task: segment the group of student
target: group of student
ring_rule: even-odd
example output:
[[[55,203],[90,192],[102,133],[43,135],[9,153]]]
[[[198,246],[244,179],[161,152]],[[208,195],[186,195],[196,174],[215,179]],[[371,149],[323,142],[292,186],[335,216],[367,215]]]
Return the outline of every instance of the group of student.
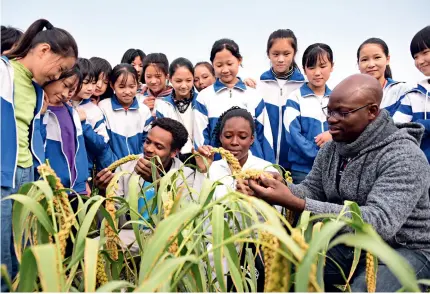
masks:
[[[266,53],[271,63],[270,69],[262,74],[258,82],[237,77],[243,59],[237,43],[230,39],[221,39],[215,42],[210,53],[210,62],[199,62],[194,66],[187,58],[176,58],[171,64],[163,53],[152,53],[147,55],[138,49],[128,49],[119,64],[112,68],[108,61],[100,57],[80,58],[75,40],[67,31],[53,26],[49,21],[41,19],[35,22],[23,33],[13,28],[2,27],[2,55],[0,65],[1,125],[1,198],[17,192],[22,184],[34,180],[37,166],[48,160],[65,187],[83,195],[89,195],[92,183],[89,178],[100,172],[116,160],[131,154],[143,155],[130,169],[142,175],[152,175],[147,170],[149,158],[163,153],[162,162],[165,168],[171,168],[174,159],[184,164],[194,152],[208,158],[212,179],[219,179],[231,173],[227,164],[212,155],[209,148],[222,146],[233,154],[244,168],[251,167],[261,169],[274,164],[291,171],[294,183],[300,183],[310,171],[319,149],[331,139],[327,123],[327,105],[330,93],[327,83],[334,68],[334,54],[329,45],[321,43],[311,44],[304,52],[300,69],[295,59],[299,44],[292,30],[278,29],[269,36]],[[430,162],[430,25],[421,30],[411,39],[410,50],[417,69],[425,75],[426,79],[414,86],[394,80],[389,66],[390,56],[387,44],[379,38],[371,38],[363,42],[357,50],[357,62],[361,73],[371,75],[379,81],[384,93],[381,106],[387,110],[396,122],[419,122],[426,128],[421,147]],[[13,272],[14,264],[11,222],[12,201],[2,201],[2,260]],[[191,160],[197,165],[200,175],[207,171],[198,156]],[[358,110],[341,109],[336,119]],[[235,186],[232,178],[226,186]]]

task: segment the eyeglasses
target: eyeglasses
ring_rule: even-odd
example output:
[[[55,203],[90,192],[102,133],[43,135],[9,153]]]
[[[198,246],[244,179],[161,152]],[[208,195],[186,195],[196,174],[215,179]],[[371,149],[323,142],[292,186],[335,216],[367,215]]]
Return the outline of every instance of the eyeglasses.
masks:
[[[327,118],[332,117],[336,119],[345,119],[346,116],[357,111],[369,106],[373,104],[371,103],[361,107],[345,112],[334,111],[327,108],[327,106],[323,108],[322,109],[323,113]]]

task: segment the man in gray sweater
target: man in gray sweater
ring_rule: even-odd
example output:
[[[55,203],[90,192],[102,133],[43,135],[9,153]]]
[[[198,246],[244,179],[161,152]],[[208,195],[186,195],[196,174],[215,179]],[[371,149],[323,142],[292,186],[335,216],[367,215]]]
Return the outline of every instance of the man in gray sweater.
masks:
[[[395,125],[387,111],[379,108],[383,94],[380,84],[372,76],[357,74],[344,79],[332,92],[327,107],[323,110],[326,115],[333,141],[326,143],[319,152],[310,173],[301,184],[287,186],[277,180],[262,178],[260,183],[250,180],[249,185],[256,196],[272,204],[280,205],[297,212],[308,211],[314,214],[340,213],[345,200],[356,202],[360,207],[364,221],[372,225],[385,241],[407,260],[416,272],[418,279],[430,278],[430,199],[429,195],[430,177],[430,167],[424,154],[419,147],[424,130],[423,125],[412,123]],[[402,286],[384,264],[380,264],[377,275],[378,279],[376,290],[394,292]],[[327,252],[344,270],[347,276],[353,260],[353,249],[345,246],[338,246]],[[325,270],[325,281],[326,291],[336,291],[333,285],[345,283],[336,266],[328,258]],[[357,269],[352,285],[352,291],[366,292],[365,273],[365,262],[363,259]]]

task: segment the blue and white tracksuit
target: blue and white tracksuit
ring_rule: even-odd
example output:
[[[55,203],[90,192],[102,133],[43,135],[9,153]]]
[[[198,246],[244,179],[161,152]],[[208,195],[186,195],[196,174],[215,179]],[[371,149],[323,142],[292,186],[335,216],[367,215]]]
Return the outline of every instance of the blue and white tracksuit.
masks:
[[[117,159],[133,154],[139,154],[143,153],[143,144],[153,118],[148,107],[142,103],[139,103],[135,97],[133,103],[127,110],[119,103],[117,96],[113,95],[113,97],[101,101],[98,105],[104,114],[106,121],[106,125],[109,137],[109,144],[113,153]]]
[[[322,108],[327,105],[331,91],[327,86],[323,97],[318,97],[309,87],[307,82],[291,94],[287,101],[284,117],[284,124],[285,136],[289,147],[288,160],[291,164],[291,170],[305,173],[309,173],[319,150],[320,149],[315,142],[315,137],[323,132],[328,131],[328,125],[324,114]]]
[[[289,80],[277,80],[270,69],[261,75],[260,80],[257,86],[257,89],[265,101],[267,112],[269,116],[273,140],[273,144],[276,163],[283,167],[288,169],[290,166],[288,162],[288,150],[289,150],[283,129],[283,125],[286,101],[289,95],[295,90],[302,86],[305,81],[303,76],[298,69],[294,69],[293,73]]]
[[[63,148],[63,145],[69,142],[62,142],[60,123],[55,113],[48,109],[43,118],[43,126],[42,135],[46,138],[45,145],[45,156],[49,161],[50,165],[54,170],[64,186],[64,187],[72,189],[78,193],[86,192],[86,182],[89,176],[87,154],[83,134],[82,125],[78,112],[66,104],[64,104],[72,118],[75,129],[75,145],[76,147],[74,160],[76,176],[73,182],[72,181],[70,166]]]
[[[393,119],[396,123],[413,122],[421,123],[425,127],[425,131],[421,143],[421,148],[424,152],[430,164],[430,80],[426,79],[418,84],[417,87],[410,90],[401,98],[401,103],[399,107],[395,113]]]
[[[193,135],[195,148],[204,145],[210,145],[216,147],[217,140],[213,135],[214,129],[221,115],[233,106],[237,106],[248,110],[254,118],[256,129],[255,141],[251,148],[253,154],[258,157],[274,163],[273,138],[268,115],[264,101],[259,95],[257,91],[251,88],[247,88],[240,78],[237,83],[231,90],[218,79],[213,85],[201,91],[198,96],[194,109],[194,120]]]
[[[93,103],[92,103],[90,99],[84,99],[76,105],[78,108],[85,111],[86,119],[82,124],[84,137],[88,155],[89,167],[91,170],[95,162],[98,171],[109,166],[109,165],[115,161],[115,157],[108,143],[109,137],[106,127],[105,120],[103,113],[99,107]]]
[[[1,154],[0,167],[1,179],[0,178],[1,187],[1,263],[7,267],[7,272],[13,280],[18,271],[18,263],[14,249],[12,231],[12,200],[4,200],[5,197],[17,193],[20,185],[32,181],[35,175],[32,167],[28,168],[18,168],[17,164],[18,160],[18,132],[15,114],[14,99],[14,70],[7,57],[1,56],[0,63],[0,87],[1,131]],[[34,117],[29,128],[30,133],[29,146],[31,152],[33,156],[33,168],[43,163],[45,159],[43,139],[41,133],[41,110],[44,102],[43,95],[43,90],[37,83],[32,82],[36,93],[36,106],[34,110]],[[2,278],[1,285],[1,291],[6,292],[8,288]]]
[[[188,134],[188,139],[186,143],[181,150],[180,154],[186,154],[191,153],[193,145],[193,138],[192,140],[193,132],[194,117],[193,110],[198,94],[199,93],[195,92],[194,93],[191,103],[184,113],[180,113],[173,99],[172,95],[167,96],[162,99],[157,99],[155,102],[154,110],[157,118],[167,117],[175,120],[183,124],[187,130]]]
[[[0,67],[0,85],[1,117],[1,163],[1,187],[15,188],[15,180],[18,158],[18,133],[15,114],[14,101],[14,71],[12,66],[9,61],[5,56],[1,56]],[[30,150],[33,156],[33,166],[36,167],[45,162],[44,144],[41,132],[41,111],[44,100],[43,89],[37,83],[33,82],[36,93],[36,107],[34,111],[34,117],[30,127],[30,143],[29,141]]]
[[[403,82],[398,82],[388,78],[386,83],[383,89],[383,97],[381,103],[380,108],[386,109],[390,114],[392,117],[400,104],[400,99],[406,92],[412,88],[412,87],[407,84]]]

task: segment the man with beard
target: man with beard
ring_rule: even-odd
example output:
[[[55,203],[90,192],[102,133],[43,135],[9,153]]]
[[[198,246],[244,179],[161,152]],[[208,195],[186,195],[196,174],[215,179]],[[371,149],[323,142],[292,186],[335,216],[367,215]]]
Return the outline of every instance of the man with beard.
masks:
[[[144,196],[139,198],[139,209],[146,220],[149,221],[151,213],[156,213],[156,210],[152,211],[147,211],[152,207],[151,201],[155,195],[155,191],[154,187],[150,187],[154,181],[152,174],[152,169],[155,168],[157,180],[172,169],[183,169],[185,180],[188,186],[192,187],[194,179],[194,173],[192,169],[184,166],[177,156],[181,149],[186,143],[188,138],[188,134],[184,126],[178,121],[168,118],[159,118],[154,121],[144,143],[144,154],[137,160],[126,163],[119,167],[116,172],[126,171],[130,174],[124,174],[119,181],[118,189],[116,195],[128,198],[128,186],[131,175],[135,173],[140,176],[140,183],[146,191]],[[119,227],[121,230],[119,235],[122,242],[127,245],[132,244],[135,240],[135,236],[131,224],[123,225],[130,220],[129,215],[122,215],[119,221]],[[98,173],[94,183],[100,188],[105,189],[112,178],[114,174],[105,169]],[[183,180],[179,179],[175,182],[177,187],[185,187]],[[137,252],[139,248],[135,242],[130,249],[131,252]],[[183,189],[181,193],[186,193],[188,189]],[[156,161],[151,162],[152,157]],[[158,156],[159,160],[155,157]]]

